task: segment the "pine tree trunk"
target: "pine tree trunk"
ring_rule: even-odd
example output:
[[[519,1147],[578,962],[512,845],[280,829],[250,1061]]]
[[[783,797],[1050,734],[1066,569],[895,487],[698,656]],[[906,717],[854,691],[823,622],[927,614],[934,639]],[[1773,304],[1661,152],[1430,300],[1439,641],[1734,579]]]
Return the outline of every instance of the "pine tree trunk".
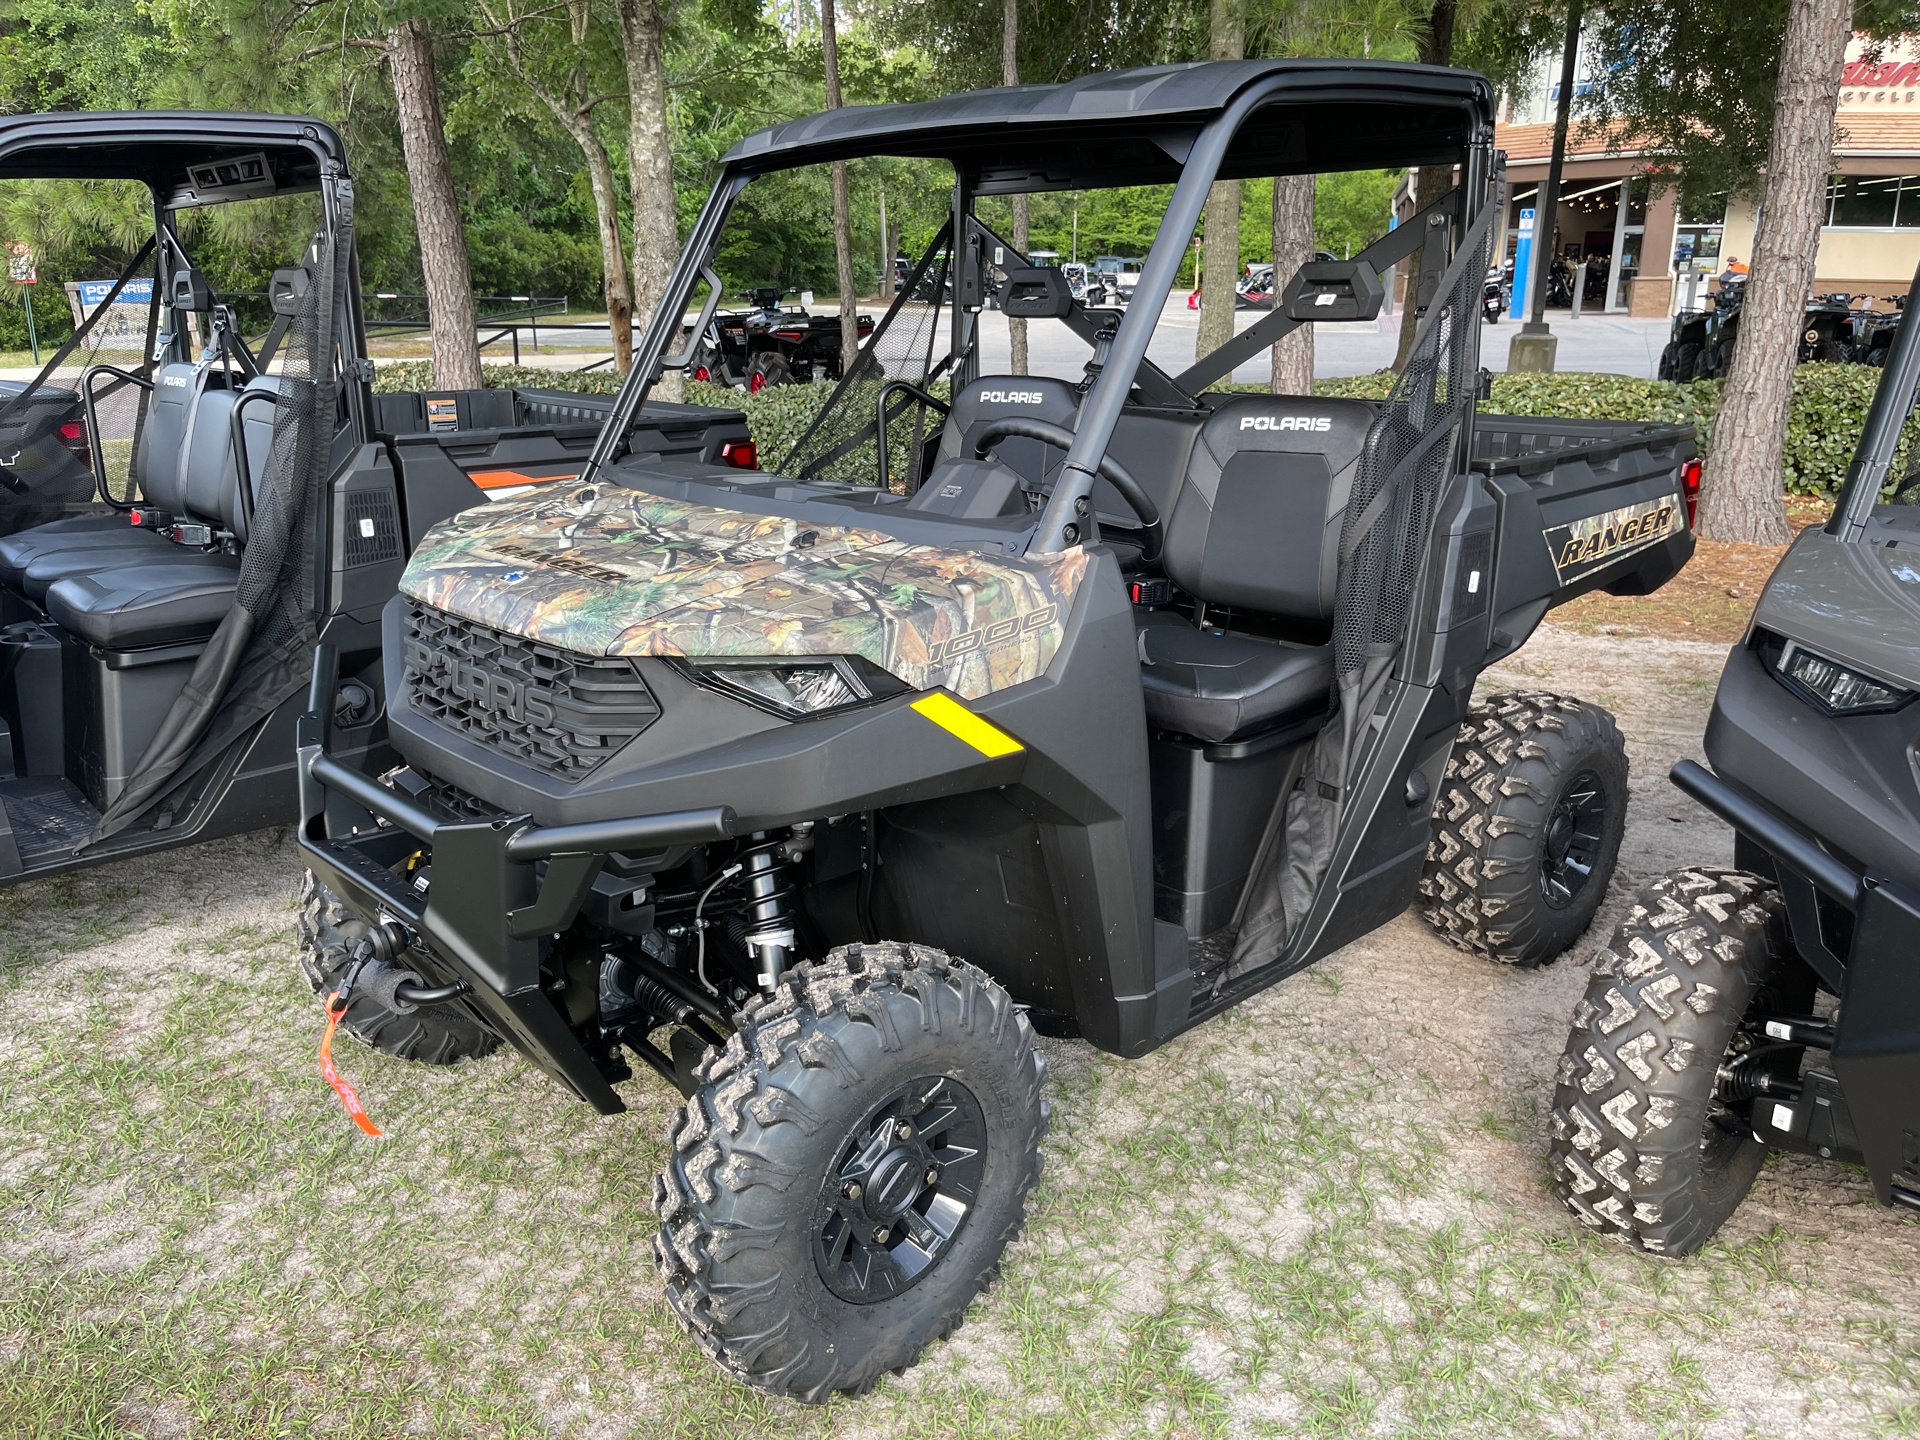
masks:
[[[386,53],[395,96],[401,139],[411,194],[426,292],[436,386],[445,389],[478,389],[483,387],[468,250],[450,166],[429,29],[425,21],[415,17],[399,23],[386,34]]]
[[[831,168],[834,243],[839,293],[842,365],[843,373],[851,368],[858,353],[858,313],[851,238],[851,208],[847,167],[845,162],[835,161]],[[841,108],[843,101],[837,52],[837,21],[834,0],[821,0],[822,49],[827,109]]]
[[[1698,530],[1708,539],[1782,545],[1791,537],[1784,512],[1783,453],[1793,377],[1806,298],[1813,280],[1833,143],[1834,118],[1852,17],[1851,0],[1791,0],[1782,47],[1764,203],[1742,310],[1740,330],[1723,390],[1701,494]]]
[[[1020,84],[1017,56],[1018,24],[1018,0],[1003,0],[1002,78],[1004,85],[1013,86]],[[1008,317],[1011,374],[1023,376],[1029,374],[1028,325],[1024,318]],[[1012,233],[1010,237],[1013,247],[1023,255],[1027,253],[1030,242],[1030,198],[1024,193],[1011,198]]]
[[[604,294],[616,367],[623,375],[632,368],[632,297],[619,221],[614,174],[609,153],[588,120],[583,119],[581,130],[575,137],[585,154],[596,211],[596,226],[602,252]]]
[[[1272,218],[1274,273],[1273,303],[1277,309],[1284,288],[1301,265],[1312,260],[1314,252],[1314,218],[1315,176],[1309,175],[1275,177]],[[1276,394],[1311,395],[1314,375],[1313,326],[1304,324],[1272,345],[1270,392]]]
[[[662,301],[679,248],[663,63],[665,21],[658,0],[618,0],[617,6],[629,94],[629,185],[633,230],[631,277],[632,313],[644,327],[651,323]],[[677,370],[664,373],[656,392],[661,399],[678,400],[684,393],[683,378]]]
[[[1458,11],[1457,0],[1435,0],[1416,46],[1416,57],[1420,63],[1442,66],[1450,65]],[[1408,281],[1402,313],[1399,342],[1393,369],[1402,371],[1410,355],[1419,318],[1416,284],[1423,252],[1417,251],[1403,262]],[[1453,172],[1450,166],[1421,167],[1416,173],[1417,208],[1423,208],[1453,189]]]
[[[1224,181],[1213,184],[1204,210],[1200,316],[1196,336],[1196,358],[1203,358],[1235,335],[1236,284],[1239,277],[1239,227],[1242,191],[1240,181]],[[1246,0],[1211,0],[1209,59],[1243,59],[1245,46]]]

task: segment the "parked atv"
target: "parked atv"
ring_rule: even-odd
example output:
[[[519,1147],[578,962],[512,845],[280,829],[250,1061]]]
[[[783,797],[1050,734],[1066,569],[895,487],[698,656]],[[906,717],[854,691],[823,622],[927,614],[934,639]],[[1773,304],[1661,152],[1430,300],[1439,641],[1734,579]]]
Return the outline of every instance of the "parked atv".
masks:
[[[1888,311],[1866,308],[1853,311],[1851,357],[1860,363],[1878,367],[1885,365],[1903,321],[1908,298],[1904,295],[1877,297],[1892,308]],[[1870,308],[1876,297],[1862,296]]]
[[[798,306],[785,306],[783,297],[803,292],[772,287],[755,287],[747,292],[751,308],[744,311],[716,312],[706,321],[690,372],[692,379],[718,381],[755,394],[768,387],[794,383],[809,384],[817,377],[836,382],[842,373],[840,317],[810,315],[811,293],[804,294]],[[857,319],[858,333],[863,337],[873,332],[873,317],[863,314]]]
[[[1498,197],[1492,86],[1468,73],[1357,60],[1196,64],[823,114],[748,137],[727,157],[599,443],[573,486],[451,519],[421,544],[385,613],[386,701],[402,766],[374,775],[332,753],[333,656],[321,646],[302,740],[303,846],[326,914],[329,967],[352,1002],[503,1037],[571,1093],[610,1114],[636,1061],[686,1096],[655,1196],[667,1299],[699,1346],[742,1381],[809,1401],[866,1389],[956,1326],[1022,1224],[1048,1124],[1037,1030],[1140,1056],[1419,904],[1455,945],[1516,965],[1548,961],[1585,928],[1609,882],[1625,812],[1626,755],[1604,710],[1561,695],[1471,697],[1478,675],[1519,648],[1549,608],[1592,589],[1644,594],[1689,557],[1690,428],[1477,416],[1479,309]],[[756,175],[904,149],[954,166],[951,216],[809,430],[766,478],[647,456],[623,438],[671,348],[736,197]],[[1147,360],[1148,345],[1216,175],[1328,171],[1457,162],[1462,183],[1351,260],[1304,264],[1272,311],[1177,376]],[[974,212],[1010,154],[1050,157],[1017,178],[1046,190],[1174,183],[1128,311],[1088,310],[1059,269],[1032,265]],[[1417,254],[1418,335],[1389,401],[1216,393],[1210,388],[1304,323],[1377,319],[1387,270]],[[1082,381],[979,373],[978,312],[996,283],[1005,314],[1058,326],[1090,347]],[[911,300],[953,287],[950,314]]]
[[[1746,276],[1723,278],[1709,310],[1685,310],[1673,317],[1668,346],[1664,347],[1657,366],[1657,378],[1676,381],[1723,377],[1730,367],[1744,301]],[[1851,297],[1843,295],[1814,296],[1808,300],[1795,363],[1813,362],[1844,363],[1861,357],[1853,349]]]
[[[1913,764],[1920,706],[1920,469],[1889,479],[1920,376],[1920,335],[1904,328],[1895,340],[1831,522],[1803,532],[1777,567],[1721,677],[1704,743],[1711,770],[1682,760],[1672,781],[1733,827],[1733,868],[1698,865],[1676,871],[1644,890],[1600,957],[1574,1018],[1552,1104],[1552,1160],[1559,1195],[1588,1226],[1649,1252],[1684,1256],[1707,1242],[1739,1206],[1772,1148],[1864,1166],[1879,1202],[1920,1212],[1920,793]]]

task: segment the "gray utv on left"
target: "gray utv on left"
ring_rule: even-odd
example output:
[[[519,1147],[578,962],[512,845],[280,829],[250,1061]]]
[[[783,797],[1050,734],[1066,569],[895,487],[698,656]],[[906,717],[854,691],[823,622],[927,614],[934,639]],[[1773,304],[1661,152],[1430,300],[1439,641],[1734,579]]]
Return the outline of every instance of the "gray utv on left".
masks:
[[[320,120],[273,115],[137,112],[0,117],[0,183],[128,189],[151,216],[151,231],[45,364],[0,390],[0,885],[295,820],[294,734],[311,646],[322,637],[340,652],[342,680],[330,715],[342,752],[375,770],[391,764],[380,672],[379,618],[415,540],[447,515],[580,469],[609,402],[536,390],[374,394],[352,241],[356,196],[341,138]],[[290,241],[266,291],[227,286],[195,263],[202,209],[263,206]],[[654,406],[632,424],[637,447],[713,459],[748,439],[738,412]],[[447,1037],[419,1027],[388,1034],[390,1048],[441,1050]],[[483,1030],[463,1028],[475,1047],[496,1043]]]

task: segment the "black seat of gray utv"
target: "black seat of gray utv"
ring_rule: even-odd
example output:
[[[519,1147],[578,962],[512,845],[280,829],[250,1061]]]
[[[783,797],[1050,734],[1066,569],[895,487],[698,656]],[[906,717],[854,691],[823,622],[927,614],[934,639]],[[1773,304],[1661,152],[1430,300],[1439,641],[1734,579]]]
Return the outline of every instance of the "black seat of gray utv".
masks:
[[[42,605],[56,624],[92,644],[113,650],[196,641],[209,635],[230,606],[239,567],[238,557],[180,545],[155,532],[134,528],[125,514],[57,522],[0,539],[0,582]],[[232,436],[232,416],[243,392],[224,388],[208,363],[167,365],[158,373],[151,413],[142,434],[138,471],[143,501],[178,516],[230,532],[244,543],[248,526]],[[243,411],[250,485],[258,489],[272,435],[273,405],[260,403]],[[245,386],[248,391],[276,392],[278,380],[261,376]]]
[[[1286,396],[1245,396],[1221,402],[1202,427],[1166,522],[1164,568],[1170,580],[1216,615],[1228,611],[1291,623],[1305,633],[1326,634],[1334,615],[1341,522],[1357,465],[1376,411],[1366,402]],[[1198,628],[1178,612],[1162,610],[1140,613],[1138,636],[1147,719],[1153,728],[1215,743],[1234,741],[1320,717],[1332,708],[1333,664],[1332,645],[1281,641],[1212,624]]]

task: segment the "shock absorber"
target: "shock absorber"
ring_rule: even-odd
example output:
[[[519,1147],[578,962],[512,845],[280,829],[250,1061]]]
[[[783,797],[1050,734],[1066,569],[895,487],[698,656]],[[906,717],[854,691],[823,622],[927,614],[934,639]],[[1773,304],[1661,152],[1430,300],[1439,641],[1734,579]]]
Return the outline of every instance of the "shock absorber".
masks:
[[[746,947],[756,962],[756,981],[763,990],[772,991],[790,961],[796,944],[791,905],[795,890],[787,870],[811,845],[811,821],[795,825],[787,838],[771,839],[766,832],[754,832],[751,847],[742,858],[746,871]]]

